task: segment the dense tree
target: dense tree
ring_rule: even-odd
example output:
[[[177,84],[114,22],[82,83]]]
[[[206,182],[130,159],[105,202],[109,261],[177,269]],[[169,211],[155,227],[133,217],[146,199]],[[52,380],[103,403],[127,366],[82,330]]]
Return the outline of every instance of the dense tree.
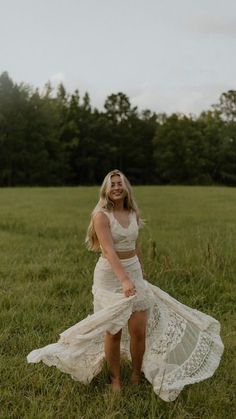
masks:
[[[217,104],[197,117],[175,114],[156,114],[147,109],[139,112],[137,108],[132,106],[128,97],[122,92],[109,95],[105,101],[103,112],[92,108],[88,92],[81,98],[78,89],[69,94],[63,84],[58,85],[56,93],[48,81],[41,92],[24,84],[16,84],[5,71],[0,76],[0,186],[27,185],[71,185],[100,183],[106,173],[113,168],[123,169],[133,184],[211,184],[215,183],[219,184],[236,185],[236,91],[230,90],[221,95]]]
[[[219,101],[220,102],[212,107],[218,112],[222,119],[226,121],[227,122],[232,123],[232,122],[236,123],[236,90],[230,90],[221,94]]]
[[[165,123],[161,124],[157,127],[154,139],[154,155],[157,177],[161,183],[180,183],[184,184],[189,183],[193,184],[202,183],[202,179],[205,168],[204,147],[204,142],[202,134],[197,122],[192,119],[185,116],[175,114],[165,119]]]
[[[1,169],[0,176],[0,182],[4,185],[14,185],[22,175],[22,171],[17,169],[18,159],[18,155],[24,148],[25,136],[25,132],[27,125],[27,109],[29,92],[27,88],[22,85],[16,86],[5,71],[0,77],[0,165]]]
[[[126,95],[121,92],[120,92],[116,94],[111,94],[106,100],[104,106],[106,110],[106,114],[109,119],[114,123],[118,124],[123,121],[128,119],[131,113],[135,112],[136,108],[132,109],[131,106],[129,99]]]
[[[65,167],[61,167],[62,155],[60,151],[57,134],[57,124],[58,122],[53,99],[49,98],[49,90],[47,89],[44,96],[40,96],[38,90],[32,91],[26,86],[22,85],[18,86],[11,81],[5,72],[0,79],[0,158],[1,167],[0,176],[0,181],[2,185],[12,185],[61,184],[63,180],[62,174]]]

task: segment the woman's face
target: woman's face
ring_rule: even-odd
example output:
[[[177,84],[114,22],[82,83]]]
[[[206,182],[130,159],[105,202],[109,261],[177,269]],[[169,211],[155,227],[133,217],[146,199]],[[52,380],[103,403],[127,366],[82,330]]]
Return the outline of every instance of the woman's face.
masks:
[[[122,199],[122,201],[125,197],[126,196],[126,192],[123,186],[121,178],[119,175],[113,175],[111,178],[111,187],[109,193],[109,197],[112,201],[116,202]]]

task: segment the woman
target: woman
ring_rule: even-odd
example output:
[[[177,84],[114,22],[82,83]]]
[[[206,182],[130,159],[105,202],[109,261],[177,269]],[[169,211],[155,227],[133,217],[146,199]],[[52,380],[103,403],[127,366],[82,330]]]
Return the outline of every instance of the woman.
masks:
[[[109,368],[112,389],[116,391],[121,389],[120,372],[120,357],[123,356],[132,361],[131,383],[139,384],[141,369],[152,384],[155,392],[165,401],[173,401],[185,385],[200,381],[210,377],[218,366],[223,349],[223,345],[219,335],[220,326],[217,320],[199,311],[190,308],[180,303],[163,291],[144,280],[137,247],[138,230],[141,223],[137,206],[132,196],[131,187],[125,176],[119,170],[114,170],[106,176],[101,188],[99,201],[93,212],[87,234],[86,241],[89,249],[95,251],[100,249],[102,253],[95,267],[93,287],[94,305],[94,314],[76,324],[62,333],[58,342],[33,351],[27,356],[28,362],[44,362],[48,365],[53,365],[70,374],[76,380],[87,383],[100,371],[105,357]]]

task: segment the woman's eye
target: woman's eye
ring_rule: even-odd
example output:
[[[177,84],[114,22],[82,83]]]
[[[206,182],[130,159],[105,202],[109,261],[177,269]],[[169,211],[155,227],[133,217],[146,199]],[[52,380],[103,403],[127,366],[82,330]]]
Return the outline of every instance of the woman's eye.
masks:
[[[117,184],[112,183],[111,186],[111,188],[118,187],[122,187],[122,184],[121,183],[117,183]]]

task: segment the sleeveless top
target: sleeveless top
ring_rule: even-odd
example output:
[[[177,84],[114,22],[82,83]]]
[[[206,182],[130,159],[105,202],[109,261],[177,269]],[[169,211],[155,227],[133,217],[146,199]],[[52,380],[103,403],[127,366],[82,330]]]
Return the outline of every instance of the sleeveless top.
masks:
[[[133,211],[129,212],[129,224],[127,228],[122,226],[119,222],[115,217],[112,211],[104,210],[106,209],[100,209],[108,218],[115,251],[128,251],[135,250],[136,242],[138,235],[138,229],[139,229],[137,221],[136,213]],[[102,250],[102,246],[101,247]]]

